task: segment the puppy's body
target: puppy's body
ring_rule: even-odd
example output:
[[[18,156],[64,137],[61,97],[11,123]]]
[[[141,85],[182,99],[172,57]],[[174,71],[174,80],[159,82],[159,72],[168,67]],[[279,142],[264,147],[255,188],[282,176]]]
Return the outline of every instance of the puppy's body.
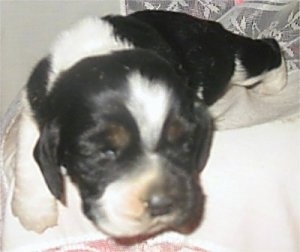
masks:
[[[59,200],[64,201],[64,187],[61,167],[65,167],[68,174],[79,189],[85,214],[98,228],[111,235],[120,237],[149,234],[168,228],[181,229],[201,217],[204,199],[198,180],[198,175],[205,163],[209,150],[212,128],[211,118],[206,107],[214,104],[233,84],[250,86],[283,71],[283,64],[278,44],[272,40],[252,40],[229,33],[216,23],[197,19],[184,14],[161,12],[140,12],[127,17],[117,16],[85,19],[61,36],[54,45],[50,54],[37,65],[28,82],[25,99],[29,102],[28,110],[24,112],[32,125],[40,132],[27,144],[29,156],[33,152],[51,193]],[[23,175],[21,159],[25,159],[24,154],[18,161],[14,209],[15,213],[27,228],[39,231],[43,229],[24,222],[24,211],[30,220],[30,203],[18,200],[22,192],[18,185],[24,186],[34,178],[34,168],[28,177]],[[25,167],[36,166],[31,158]],[[274,89],[283,87],[279,80]],[[26,143],[24,136],[20,134],[20,141]]]

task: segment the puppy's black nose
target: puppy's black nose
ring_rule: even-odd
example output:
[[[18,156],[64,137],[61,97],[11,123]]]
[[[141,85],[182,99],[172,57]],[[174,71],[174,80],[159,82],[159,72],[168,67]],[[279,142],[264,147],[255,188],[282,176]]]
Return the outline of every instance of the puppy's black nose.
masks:
[[[160,216],[168,214],[172,211],[173,206],[173,202],[171,198],[169,196],[162,194],[155,193],[150,196],[147,202],[148,204],[148,210],[151,216],[154,217]]]

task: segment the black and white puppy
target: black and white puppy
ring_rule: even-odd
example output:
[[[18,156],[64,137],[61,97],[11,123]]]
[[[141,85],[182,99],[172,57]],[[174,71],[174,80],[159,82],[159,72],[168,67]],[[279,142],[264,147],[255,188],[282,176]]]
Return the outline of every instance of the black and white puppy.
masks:
[[[232,85],[251,86],[260,82],[257,92],[266,93],[281,89],[284,85],[285,70],[278,44],[274,39],[255,40],[230,33],[217,23],[198,19],[181,13],[154,11],[145,11],[126,16],[107,16],[103,18],[91,17],[83,20],[59,37],[48,56],[41,60],[32,73],[24,94],[24,110],[20,118],[19,139],[17,154],[15,190],[13,200],[13,211],[26,228],[41,232],[57,222],[55,198],[64,202],[64,182],[63,167],[77,187],[82,201],[83,212],[99,229],[112,236],[123,237],[151,234],[164,229],[181,229],[200,219],[203,209],[204,198],[198,177],[205,164],[209,151],[213,127],[208,108],[221,98]]]

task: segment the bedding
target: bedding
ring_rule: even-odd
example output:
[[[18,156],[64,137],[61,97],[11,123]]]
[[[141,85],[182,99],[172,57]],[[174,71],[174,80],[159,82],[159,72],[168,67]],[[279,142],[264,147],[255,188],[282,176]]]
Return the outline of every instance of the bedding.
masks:
[[[83,216],[80,210],[80,202],[76,190],[70,182],[67,183],[68,199],[68,209],[59,204],[59,222],[57,226],[41,234],[30,232],[23,229],[11,212],[10,204],[14,181],[13,169],[14,165],[14,135],[22,108],[18,96],[1,121],[0,178],[1,198],[1,251],[152,251],[300,251],[300,166],[299,147],[300,135],[299,96],[300,92],[299,33],[299,1],[236,1],[180,0],[160,1],[148,0],[144,1],[128,0],[123,2],[123,14],[143,9],[161,9],[185,12],[203,18],[218,20],[229,30],[252,37],[274,37],[279,40],[285,55],[288,77],[288,84],[285,89],[275,95],[263,96],[243,87],[236,87],[229,92],[226,100],[219,104],[224,112],[218,115],[216,123],[218,128],[213,141],[209,161],[200,178],[207,197],[204,219],[199,227],[193,233],[184,235],[173,232],[167,232],[142,242],[127,244],[117,243],[95,229]]]

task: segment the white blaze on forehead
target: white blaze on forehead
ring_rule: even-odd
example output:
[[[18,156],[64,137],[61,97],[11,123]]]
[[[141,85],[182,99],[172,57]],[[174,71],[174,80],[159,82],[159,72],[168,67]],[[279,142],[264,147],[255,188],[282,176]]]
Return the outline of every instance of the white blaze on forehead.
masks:
[[[53,83],[61,72],[68,69],[81,60],[87,57],[99,55],[108,54],[114,51],[125,49],[132,48],[132,45],[125,41],[121,41],[115,37],[114,31],[112,25],[108,22],[97,17],[90,17],[82,20],[69,29],[62,33],[54,44],[51,51],[51,73],[49,79],[48,91],[52,88]]]
[[[149,149],[153,149],[156,145],[159,139],[165,121],[170,109],[172,97],[172,93],[170,89],[162,82],[158,80],[150,80],[143,76],[137,72],[135,72],[128,77],[129,96],[126,104],[129,110],[132,114],[138,126],[140,132],[141,138],[145,146]]]

